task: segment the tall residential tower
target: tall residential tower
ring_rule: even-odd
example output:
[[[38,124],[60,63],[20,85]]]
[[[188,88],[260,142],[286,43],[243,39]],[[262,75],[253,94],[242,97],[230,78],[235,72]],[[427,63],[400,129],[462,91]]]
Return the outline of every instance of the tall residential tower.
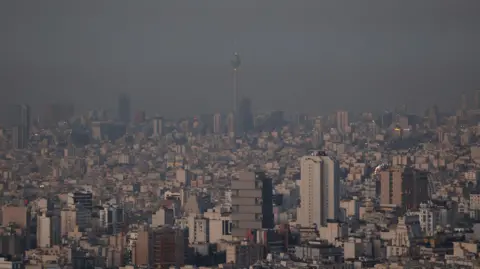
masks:
[[[339,200],[339,189],[340,185],[339,174],[339,165],[338,161],[320,151],[314,151],[311,155],[302,157],[300,163],[301,169],[300,192],[300,206],[297,210],[297,223],[304,227],[327,226],[327,220],[338,220],[338,216],[340,207]]]

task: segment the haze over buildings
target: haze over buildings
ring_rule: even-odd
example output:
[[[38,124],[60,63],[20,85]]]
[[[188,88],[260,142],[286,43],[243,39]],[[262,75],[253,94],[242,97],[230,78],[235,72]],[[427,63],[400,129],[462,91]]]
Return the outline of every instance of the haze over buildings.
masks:
[[[343,269],[426,269],[480,269],[480,100],[478,2],[469,1],[310,1],[134,1],[15,1],[0,1],[0,171],[0,268],[35,269],[225,268],[288,269],[314,268]]]
[[[116,108],[116,95],[122,92],[131,94],[133,107],[168,116],[184,116],[189,114],[231,110],[231,55],[236,49],[242,56],[242,69],[239,75],[239,91],[255,100],[255,109],[265,111],[277,109],[318,113],[330,112],[342,108],[359,111],[369,108],[380,110],[407,102],[411,111],[418,111],[430,101],[444,108],[454,108],[449,102],[462,90],[478,88],[480,78],[476,73],[480,68],[480,36],[477,26],[480,20],[476,13],[480,4],[476,1],[431,0],[410,2],[398,1],[394,3],[377,0],[368,2],[306,1],[227,1],[206,5],[197,1],[168,2],[160,1],[131,5],[125,0],[111,2],[81,1],[73,3],[58,0],[46,1],[1,1],[0,10],[2,41],[0,47],[0,102],[28,103],[38,111],[39,105],[59,101],[73,101],[79,112],[98,107]]]

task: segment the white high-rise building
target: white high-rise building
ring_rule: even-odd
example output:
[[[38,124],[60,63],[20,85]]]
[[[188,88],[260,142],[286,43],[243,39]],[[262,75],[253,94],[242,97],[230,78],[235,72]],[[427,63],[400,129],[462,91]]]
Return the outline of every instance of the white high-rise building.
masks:
[[[38,217],[37,232],[37,243],[38,247],[43,248],[47,248],[51,246],[51,222],[50,218],[45,215],[45,213],[44,213]]]
[[[339,176],[339,166],[338,161],[328,156],[324,152],[316,151],[309,156],[302,157],[300,163],[301,169],[300,192],[300,205],[297,211],[297,224],[300,224],[302,227],[327,226],[327,220],[338,220],[340,208],[339,195],[339,187],[340,183]]]

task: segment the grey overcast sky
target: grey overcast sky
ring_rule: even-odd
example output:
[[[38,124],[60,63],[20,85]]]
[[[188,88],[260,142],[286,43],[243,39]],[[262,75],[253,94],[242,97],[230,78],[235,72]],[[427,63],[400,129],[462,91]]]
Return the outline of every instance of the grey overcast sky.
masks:
[[[329,1],[259,0],[176,1],[156,0],[1,0],[0,5],[0,100],[4,102],[28,102],[34,106],[57,101],[73,101],[81,110],[100,107],[115,108],[118,94],[125,91],[131,94],[134,108],[169,116],[195,114],[228,110],[231,106],[232,78],[229,64],[232,53],[238,49],[243,60],[239,81],[240,94],[253,97],[255,109],[260,111],[274,109],[320,113],[342,108],[357,111],[379,110],[404,103],[420,112],[425,106],[437,103],[444,109],[458,106],[460,92],[480,89],[480,0],[369,0],[359,1],[333,0]]]

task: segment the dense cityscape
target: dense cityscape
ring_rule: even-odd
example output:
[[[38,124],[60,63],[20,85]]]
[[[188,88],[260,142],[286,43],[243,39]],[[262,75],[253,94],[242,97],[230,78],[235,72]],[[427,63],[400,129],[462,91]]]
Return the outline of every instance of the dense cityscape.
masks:
[[[479,169],[480,155],[480,90],[459,95],[458,108],[454,115],[446,113],[432,104],[422,116],[410,113],[405,105],[377,114],[371,112],[357,113],[341,110],[323,116],[298,113],[287,117],[283,110],[260,114],[252,111],[252,100],[246,97],[238,99],[237,70],[240,66],[240,56],[235,54],[231,63],[233,68],[233,107],[231,112],[192,116],[181,120],[148,115],[140,108],[133,111],[129,94],[118,95],[117,113],[111,115],[102,109],[76,114],[73,104],[55,103],[33,116],[29,104],[3,106],[0,134],[0,185],[1,189],[0,268],[93,268],[327,268],[336,269],[379,268],[480,268],[480,173]]]

